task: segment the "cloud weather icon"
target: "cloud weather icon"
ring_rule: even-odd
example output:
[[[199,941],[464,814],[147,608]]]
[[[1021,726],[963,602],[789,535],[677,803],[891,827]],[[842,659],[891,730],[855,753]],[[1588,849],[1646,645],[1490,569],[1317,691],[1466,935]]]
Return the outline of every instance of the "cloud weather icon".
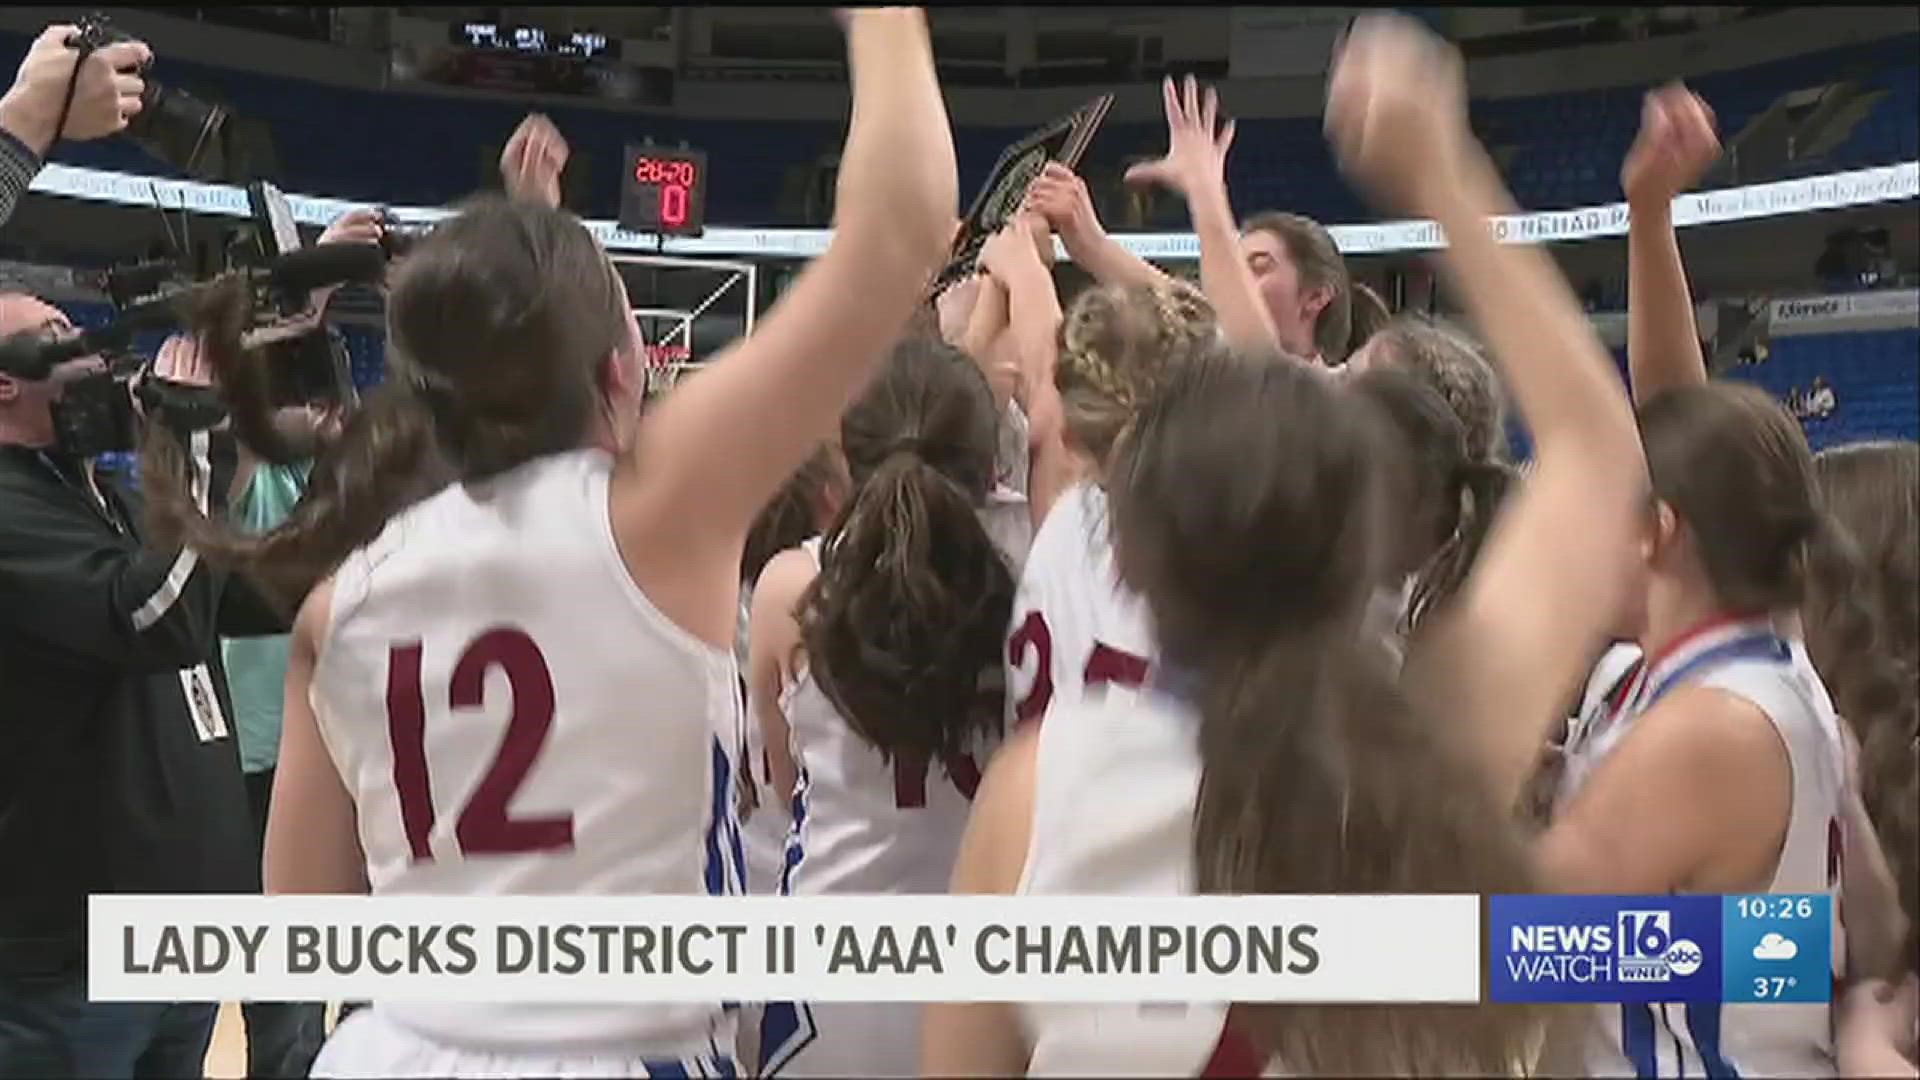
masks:
[[[1752,953],[1754,959],[1764,961],[1785,961],[1794,959],[1798,952],[1797,943],[1777,933],[1767,933],[1755,947]]]

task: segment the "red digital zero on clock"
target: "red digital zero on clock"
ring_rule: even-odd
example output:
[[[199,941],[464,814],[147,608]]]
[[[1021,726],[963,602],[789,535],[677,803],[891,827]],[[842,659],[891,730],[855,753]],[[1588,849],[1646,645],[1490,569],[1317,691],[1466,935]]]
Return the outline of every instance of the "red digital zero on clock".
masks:
[[[634,172],[634,180],[641,185],[657,186],[658,216],[661,223],[669,227],[676,228],[684,224],[688,216],[692,191],[699,178],[699,169],[694,162],[682,159],[662,159],[643,156],[637,160]]]

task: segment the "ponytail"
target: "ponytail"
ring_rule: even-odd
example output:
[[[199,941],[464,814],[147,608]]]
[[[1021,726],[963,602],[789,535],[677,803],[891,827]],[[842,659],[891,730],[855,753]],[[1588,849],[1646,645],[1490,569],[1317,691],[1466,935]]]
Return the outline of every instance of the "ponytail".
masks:
[[[256,582],[269,599],[289,614],[298,609],[308,593],[353,551],[374,539],[396,513],[439,487],[447,479],[435,466],[431,425],[406,388],[390,382],[371,393],[310,476],[306,493],[284,522],[263,533],[250,534],[206,514],[186,488],[184,451],[173,436],[157,425],[150,425],[142,446],[141,469],[147,496],[147,523],[150,533],[162,542],[186,544],[212,563],[232,568]]]
[[[1484,460],[1463,462],[1456,470],[1452,481],[1453,499],[1457,508],[1457,525],[1439,549],[1416,574],[1410,601],[1403,619],[1403,630],[1411,634],[1429,613],[1450,601],[1470,572],[1506,496],[1514,482],[1514,472],[1502,462]]]
[[[976,501],[962,485],[932,465],[918,446],[905,445],[892,449],[863,481],[822,544],[820,572],[798,602],[803,644],[814,680],[856,733],[888,759],[937,760],[973,749],[978,736],[999,729],[1000,713],[980,707],[982,676],[997,671],[1015,585],[1006,564],[976,515]]]

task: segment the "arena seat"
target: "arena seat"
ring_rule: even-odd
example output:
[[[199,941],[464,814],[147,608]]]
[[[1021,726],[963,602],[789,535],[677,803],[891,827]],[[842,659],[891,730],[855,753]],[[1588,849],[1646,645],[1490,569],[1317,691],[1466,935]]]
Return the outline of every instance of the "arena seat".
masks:
[[[1920,440],[1920,350],[1920,330],[1894,330],[1775,338],[1765,361],[1727,371],[1726,377],[1752,382],[1780,399],[1811,386],[1817,377],[1833,390],[1835,407],[1829,417],[1804,419],[1808,439],[1816,450],[1832,444],[1884,438]]]

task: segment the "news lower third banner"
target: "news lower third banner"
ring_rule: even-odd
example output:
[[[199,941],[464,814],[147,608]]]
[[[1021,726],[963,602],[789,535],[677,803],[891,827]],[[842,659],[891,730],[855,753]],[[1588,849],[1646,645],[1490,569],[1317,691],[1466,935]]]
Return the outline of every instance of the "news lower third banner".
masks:
[[[97,896],[90,898],[89,998],[94,1001],[266,1000],[277,1001],[384,1000],[513,1002],[916,1001],[1459,1003],[1482,999],[1481,897],[1469,895],[1402,896],[1016,897],[898,895],[794,897],[335,897]]]
[[[1765,894],[1761,895],[1563,896],[1495,896],[1488,899],[1489,1000],[1496,1002],[1613,1002],[1826,1003],[1832,994],[1834,912],[1830,896]]]
[[[89,996],[94,1001],[262,1000],[399,1000],[503,1002],[910,1001],[1401,1003],[1827,1002],[1831,994],[1833,908],[1827,896],[1440,896],[1020,897],[1016,896],[646,897],[339,897],[97,896],[90,899]]]

